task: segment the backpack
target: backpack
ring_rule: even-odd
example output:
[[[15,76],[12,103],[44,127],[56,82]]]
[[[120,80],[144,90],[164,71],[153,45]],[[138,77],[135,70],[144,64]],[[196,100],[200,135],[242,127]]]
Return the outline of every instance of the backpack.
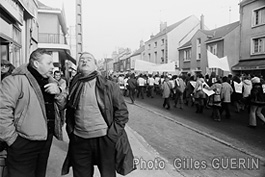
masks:
[[[213,94],[213,103],[221,103],[221,90],[218,88],[217,87],[214,91],[216,92]]]

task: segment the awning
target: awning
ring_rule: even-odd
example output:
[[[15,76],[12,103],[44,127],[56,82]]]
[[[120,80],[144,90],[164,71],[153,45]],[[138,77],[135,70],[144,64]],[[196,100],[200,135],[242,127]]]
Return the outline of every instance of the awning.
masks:
[[[236,71],[241,70],[264,70],[265,68],[265,58],[263,59],[258,59],[258,60],[256,59],[244,61],[239,61],[239,63],[232,67],[232,70]]]

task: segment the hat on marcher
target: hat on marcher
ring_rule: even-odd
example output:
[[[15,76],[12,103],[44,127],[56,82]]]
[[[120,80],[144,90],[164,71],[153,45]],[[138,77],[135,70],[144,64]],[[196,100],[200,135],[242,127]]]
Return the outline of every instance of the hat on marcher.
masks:
[[[260,83],[260,78],[256,77],[253,77],[251,80],[251,81],[253,84],[256,83]]]

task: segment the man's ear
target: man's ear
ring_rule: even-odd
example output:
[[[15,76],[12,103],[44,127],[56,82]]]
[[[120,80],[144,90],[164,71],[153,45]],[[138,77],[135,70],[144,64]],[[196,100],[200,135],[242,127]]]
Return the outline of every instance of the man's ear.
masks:
[[[35,68],[38,68],[39,66],[39,62],[35,60],[34,62],[33,60],[33,64]]]

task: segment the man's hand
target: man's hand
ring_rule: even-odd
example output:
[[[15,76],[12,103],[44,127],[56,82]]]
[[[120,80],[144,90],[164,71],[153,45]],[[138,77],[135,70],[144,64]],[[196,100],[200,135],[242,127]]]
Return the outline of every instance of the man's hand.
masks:
[[[59,94],[60,92],[60,91],[59,87],[57,83],[50,83],[48,84],[47,84],[44,86],[45,90],[45,92],[52,94]]]

